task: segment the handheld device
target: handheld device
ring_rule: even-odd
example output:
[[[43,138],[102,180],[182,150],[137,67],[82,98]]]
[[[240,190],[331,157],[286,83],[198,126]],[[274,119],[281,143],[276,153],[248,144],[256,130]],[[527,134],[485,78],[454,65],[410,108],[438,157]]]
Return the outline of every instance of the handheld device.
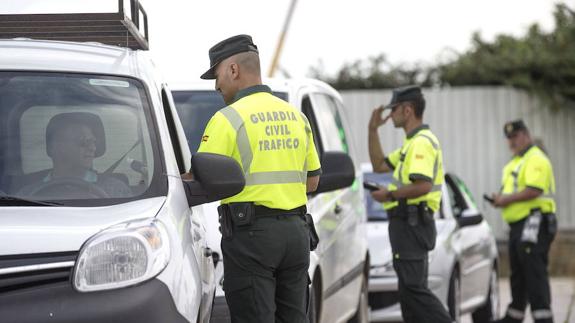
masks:
[[[483,194],[483,196],[484,200],[485,200],[491,204],[495,203],[494,202],[494,199],[487,195],[488,194]]]
[[[374,182],[364,181],[363,183],[363,187],[368,190],[371,191],[376,191],[380,189],[381,188],[378,184]]]

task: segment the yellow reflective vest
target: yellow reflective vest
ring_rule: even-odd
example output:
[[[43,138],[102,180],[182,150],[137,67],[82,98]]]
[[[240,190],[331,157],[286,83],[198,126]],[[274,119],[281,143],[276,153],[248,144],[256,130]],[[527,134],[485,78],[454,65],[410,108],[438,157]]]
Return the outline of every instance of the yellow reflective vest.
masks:
[[[529,187],[537,189],[544,193],[540,196],[531,200],[512,203],[503,209],[502,214],[505,221],[509,223],[513,223],[522,220],[530,214],[531,210],[539,208],[542,213],[555,213],[556,207],[553,197],[555,190],[555,180],[552,166],[548,158],[542,150],[536,146],[531,146],[521,154],[515,156],[503,169],[502,185],[501,194],[511,194],[520,192]]]
[[[407,204],[416,205],[422,202],[427,202],[428,207],[435,211],[439,209],[441,198],[441,188],[444,181],[444,176],[442,154],[438,138],[429,130],[428,125],[424,125],[413,130],[405,139],[402,148],[396,150],[387,156],[385,160],[388,165],[394,170],[393,176],[393,180],[388,186],[388,190],[393,191],[403,186],[411,184],[416,180],[421,179],[430,181],[433,185],[432,189],[429,193],[414,199],[407,200]],[[398,201],[384,202],[383,207],[387,210],[398,206]]]
[[[222,200],[223,204],[234,202],[249,202],[271,208],[288,210],[302,206],[307,202],[306,187],[307,177],[321,174],[320,164],[309,123],[305,115],[286,102],[272,95],[270,88],[262,84],[239,91],[235,102],[215,113],[207,125],[198,152],[210,152],[232,157],[242,166],[246,180],[246,186],[240,193],[232,197]]]

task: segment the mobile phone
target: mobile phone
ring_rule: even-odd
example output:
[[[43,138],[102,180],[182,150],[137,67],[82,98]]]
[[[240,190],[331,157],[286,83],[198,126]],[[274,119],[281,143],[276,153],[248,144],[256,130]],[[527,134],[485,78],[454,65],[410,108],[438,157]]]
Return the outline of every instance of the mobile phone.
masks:
[[[363,187],[368,190],[371,191],[376,191],[381,189],[381,188],[378,184],[374,182],[364,181],[363,183]]]
[[[484,200],[488,201],[491,205],[492,204],[494,203],[494,199],[487,195],[488,194],[483,194],[483,195]]]

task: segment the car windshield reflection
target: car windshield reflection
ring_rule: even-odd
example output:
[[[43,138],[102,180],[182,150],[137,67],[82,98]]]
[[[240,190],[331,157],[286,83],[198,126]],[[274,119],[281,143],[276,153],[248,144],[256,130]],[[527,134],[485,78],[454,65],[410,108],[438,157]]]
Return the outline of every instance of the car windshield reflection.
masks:
[[[368,221],[388,221],[388,216],[381,203],[373,199],[369,191],[365,189],[365,196],[367,211]],[[391,182],[392,178],[391,173],[381,173],[365,172],[364,175],[364,181],[374,182],[380,184],[378,185],[386,187]]]

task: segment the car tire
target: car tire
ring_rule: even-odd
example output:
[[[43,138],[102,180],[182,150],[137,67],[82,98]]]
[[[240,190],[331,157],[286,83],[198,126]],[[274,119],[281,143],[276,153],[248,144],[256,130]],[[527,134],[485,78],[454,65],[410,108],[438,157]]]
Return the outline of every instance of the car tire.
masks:
[[[448,307],[450,316],[454,322],[459,323],[461,322],[461,302],[460,283],[460,279],[458,270],[454,269],[451,276],[449,285],[448,300]]]
[[[474,323],[478,323],[496,321],[499,317],[500,305],[498,277],[498,271],[496,266],[494,266],[491,272],[489,280],[489,289],[487,297],[487,300],[484,305],[483,305],[472,313],[472,318]]]
[[[352,318],[347,323],[369,323],[369,315],[368,282],[364,274],[362,277],[361,289],[360,293],[356,312]]]
[[[319,311],[320,307],[319,300],[319,288],[318,284],[314,281],[311,286],[310,291],[308,303],[308,309],[307,313],[308,321],[310,323],[318,323],[319,321]]]

